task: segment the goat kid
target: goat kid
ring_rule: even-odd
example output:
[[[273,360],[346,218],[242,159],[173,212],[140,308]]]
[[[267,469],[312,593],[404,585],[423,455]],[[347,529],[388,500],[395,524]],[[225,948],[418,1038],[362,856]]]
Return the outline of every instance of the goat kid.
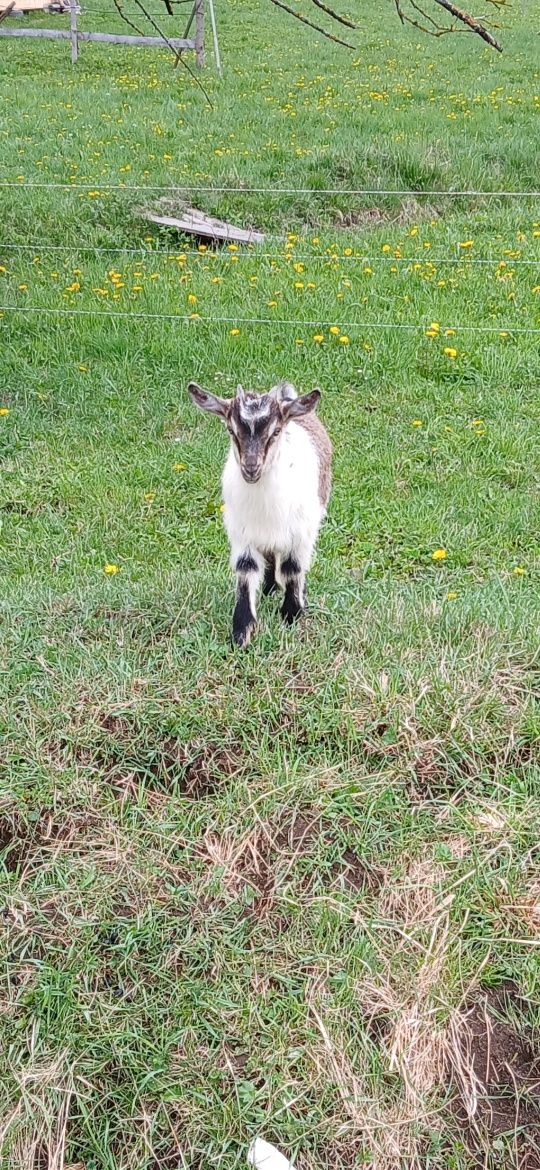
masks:
[[[281,612],[285,623],[292,624],[305,609],[305,578],[311,563],[320,526],[325,515],[331,488],[332,446],[326,430],[314,413],[321,395],[318,388],[300,398],[291,383],[282,382],[263,395],[247,392],[239,385],[233,399],[221,399],[191,382],[187,389],[196,406],[221,418],[229,432],[231,444],[222,479],[225,525],[231,548],[231,564],[237,578],[236,602],[233,618],[233,640],[240,648],[248,645],[256,623],[256,599],[261,583],[265,594],[272,593],[278,585],[285,591]]]

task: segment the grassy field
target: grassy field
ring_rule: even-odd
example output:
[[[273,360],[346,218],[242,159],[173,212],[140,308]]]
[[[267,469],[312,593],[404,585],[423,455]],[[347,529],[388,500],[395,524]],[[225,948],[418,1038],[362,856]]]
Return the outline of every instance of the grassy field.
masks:
[[[359,195],[358,189],[533,192],[537,187],[540,72],[534,38],[540,3],[528,0],[511,11],[502,58],[468,35],[437,41],[401,27],[391,4],[365,7],[356,56],[320,41],[265,1],[218,5],[225,75],[203,74],[212,105],[165,53],[84,46],[73,70],[66,42],[0,42],[1,198],[0,566],[3,631],[0,654],[1,1170],[233,1170],[256,1133],[279,1144],[302,1170],[539,1168],[540,942],[540,437],[540,206],[535,196]],[[237,382],[262,390],[281,377],[323,389],[321,412],[335,444],[335,488],[309,587],[310,611],[301,629],[283,630],[272,598],[261,604],[258,636],[245,656],[229,648],[232,590],[220,513],[220,472],[227,442],[217,423],[196,414],[184,390],[191,377],[226,394]],[[182,185],[243,190],[192,194],[194,204],[269,233],[259,251],[206,250],[152,227],[137,215]],[[80,27],[122,30],[117,16],[87,9]]]

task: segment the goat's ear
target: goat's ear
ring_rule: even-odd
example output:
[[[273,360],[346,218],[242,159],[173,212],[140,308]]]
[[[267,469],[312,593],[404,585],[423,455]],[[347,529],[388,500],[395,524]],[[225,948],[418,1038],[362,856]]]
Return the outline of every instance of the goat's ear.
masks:
[[[213,413],[226,420],[230,410],[230,404],[229,400],[222,399],[205,390],[195,383],[190,381],[187,388],[190,396],[195,405],[203,411]]]
[[[286,420],[301,417],[315,410],[321,397],[321,390],[317,388],[302,396],[289,401],[284,402],[282,406],[284,416]]]

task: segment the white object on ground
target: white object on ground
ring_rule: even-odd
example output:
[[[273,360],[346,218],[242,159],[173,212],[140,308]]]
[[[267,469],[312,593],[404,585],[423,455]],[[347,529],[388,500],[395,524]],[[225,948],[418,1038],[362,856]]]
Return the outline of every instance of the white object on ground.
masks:
[[[249,1165],[253,1166],[256,1170],[295,1170],[293,1164],[274,1146],[260,1138],[254,1139],[249,1148],[247,1158]]]

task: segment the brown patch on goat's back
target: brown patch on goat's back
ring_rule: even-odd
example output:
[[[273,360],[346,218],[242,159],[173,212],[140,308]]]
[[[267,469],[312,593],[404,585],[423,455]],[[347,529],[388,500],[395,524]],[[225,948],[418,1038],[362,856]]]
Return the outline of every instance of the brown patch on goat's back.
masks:
[[[293,420],[307,432],[316,450],[319,464],[319,498],[322,505],[326,508],[330,496],[332,481],[332,444],[324,426],[316,414],[311,413]]]

